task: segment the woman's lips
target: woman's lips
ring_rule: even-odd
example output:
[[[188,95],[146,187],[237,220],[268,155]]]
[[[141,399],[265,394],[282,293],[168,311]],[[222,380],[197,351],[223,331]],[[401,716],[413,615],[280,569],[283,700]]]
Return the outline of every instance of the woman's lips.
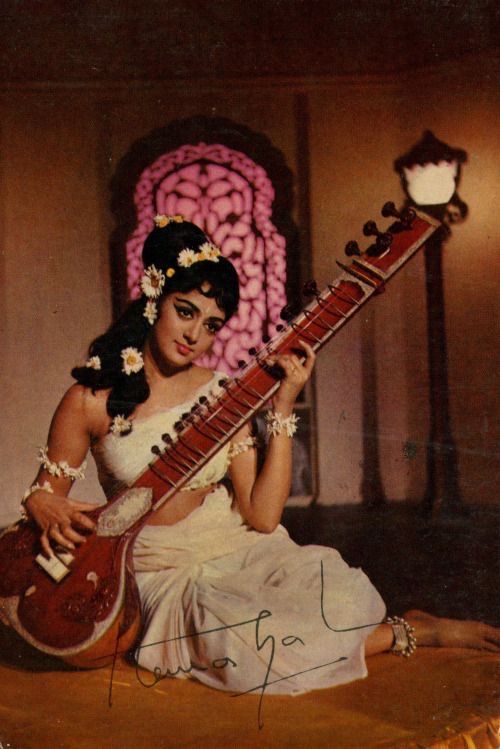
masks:
[[[177,349],[180,354],[183,355],[187,355],[191,353],[193,353],[192,352],[191,348],[180,343],[176,342]]]

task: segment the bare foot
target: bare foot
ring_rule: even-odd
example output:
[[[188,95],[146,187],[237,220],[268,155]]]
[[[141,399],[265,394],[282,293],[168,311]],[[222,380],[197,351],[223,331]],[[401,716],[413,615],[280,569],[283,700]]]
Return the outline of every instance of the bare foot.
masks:
[[[425,612],[417,610],[410,610],[403,617],[414,627],[417,643],[423,646],[461,648],[471,648],[496,652],[500,652],[500,629],[480,622],[464,620],[458,620],[435,617]]]

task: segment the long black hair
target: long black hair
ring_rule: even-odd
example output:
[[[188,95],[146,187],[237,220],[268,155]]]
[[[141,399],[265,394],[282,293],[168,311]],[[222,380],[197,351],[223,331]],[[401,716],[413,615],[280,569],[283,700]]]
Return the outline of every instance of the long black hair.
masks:
[[[145,241],[142,254],[144,268],[154,268],[164,274],[165,281],[160,295],[155,301],[159,310],[162,297],[175,292],[186,292],[196,289],[206,296],[214,299],[228,320],[236,311],[239,300],[239,286],[237,274],[232,264],[220,255],[217,262],[208,260],[198,261],[187,267],[178,266],[177,258],[184,248],[199,253],[202,246],[209,241],[205,234],[195,225],[186,221],[170,221],[167,225],[155,227]],[[110,389],[107,401],[107,413],[113,418],[120,415],[127,418],[139,404],[147,400],[150,392],[143,367],[136,373],[126,374],[123,368],[122,350],[129,347],[142,351],[152,325],[144,315],[147,298],[143,293],[142,297],[131,303],[120,318],[90,344],[88,351],[89,359],[86,365],[73,368],[71,375],[81,384],[95,391],[103,389]]]

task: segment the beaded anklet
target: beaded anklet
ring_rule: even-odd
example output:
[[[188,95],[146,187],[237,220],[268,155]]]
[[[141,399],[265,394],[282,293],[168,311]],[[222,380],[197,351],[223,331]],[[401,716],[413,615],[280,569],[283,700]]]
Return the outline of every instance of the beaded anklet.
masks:
[[[384,621],[392,626],[394,637],[394,641],[392,646],[390,652],[404,657],[408,657],[414,653],[417,647],[417,641],[414,633],[414,629],[407,621],[400,617],[387,617]]]

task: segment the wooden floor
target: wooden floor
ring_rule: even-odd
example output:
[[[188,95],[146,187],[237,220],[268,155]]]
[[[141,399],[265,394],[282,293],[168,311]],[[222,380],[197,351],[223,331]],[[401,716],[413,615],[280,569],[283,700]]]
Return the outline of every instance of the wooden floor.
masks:
[[[153,676],[121,662],[111,679],[110,668],[94,671],[67,671],[48,661],[19,658],[19,666],[0,665],[1,690],[0,703],[0,742],[5,749],[163,749],[202,747],[206,749],[312,747],[335,749],[414,749],[418,747],[466,747],[470,749],[500,746],[500,742],[488,743],[500,728],[500,705],[495,697],[500,675],[500,657],[459,650],[439,651],[421,648],[412,659],[405,660],[386,654],[371,658],[369,678],[343,686],[314,692],[298,697],[264,696],[261,706],[262,727],[259,731],[259,696],[234,697],[189,681],[163,680],[152,686]],[[457,744],[435,743],[465,734],[470,742]]]
[[[348,685],[295,697],[263,697],[262,708],[263,729],[258,728],[259,696],[234,697],[188,681],[164,680],[152,685],[152,675],[121,662],[112,678],[109,668],[96,671],[75,671],[30,650],[6,629],[0,629],[0,749],[168,749],[176,747],[212,749],[239,747],[279,747],[353,749],[479,748],[500,746],[500,657],[462,650],[437,650],[421,648],[408,661],[385,653],[369,660],[369,678]],[[371,513],[361,508],[334,510],[319,508],[315,510],[289,510],[285,521],[296,540],[336,546],[351,564],[364,566],[387,600],[391,612],[397,613],[410,606],[422,606],[439,614],[472,615],[498,622],[498,514],[484,511],[458,520],[428,524],[411,508],[389,508],[383,513]]]

